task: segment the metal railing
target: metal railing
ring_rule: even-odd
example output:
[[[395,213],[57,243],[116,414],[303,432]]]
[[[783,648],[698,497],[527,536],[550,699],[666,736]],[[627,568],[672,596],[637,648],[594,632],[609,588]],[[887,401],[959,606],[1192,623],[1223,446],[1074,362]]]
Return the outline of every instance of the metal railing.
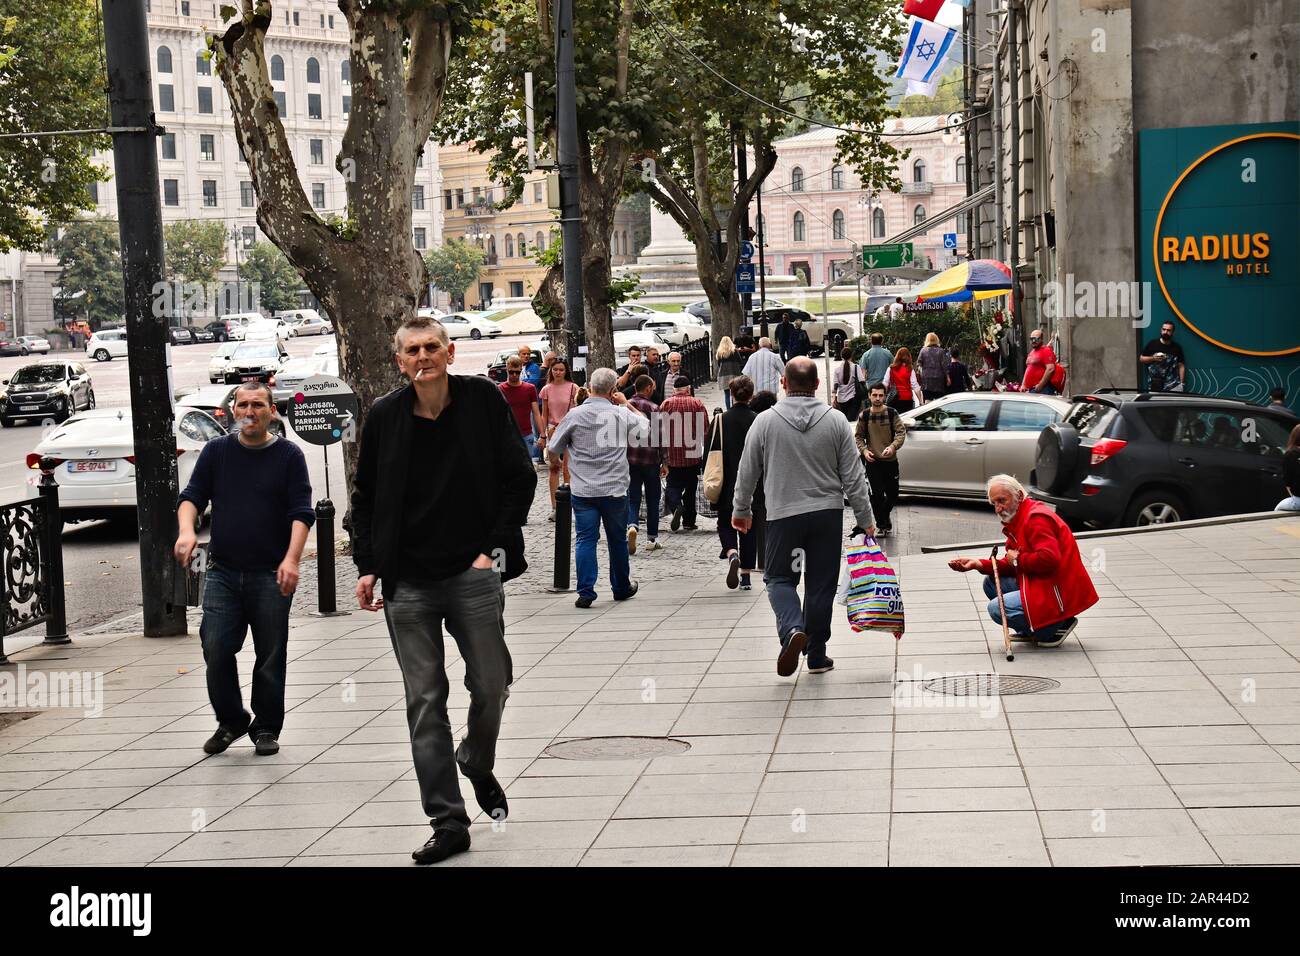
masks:
[[[0,544],[4,566],[0,570],[0,664],[8,664],[3,643],[5,637],[42,623],[46,625],[45,645],[57,645],[71,643],[67,633],[62,550],[62,521],[57,485],[51,473],[42,474],[39,498],[0,505]]]
[[[713,379],[711,356],[711,346],[710,337],[706,336],[691,341],[679,347],[672,349],[681,355],[683,371],[689,376],[697,388],[701,385]]]

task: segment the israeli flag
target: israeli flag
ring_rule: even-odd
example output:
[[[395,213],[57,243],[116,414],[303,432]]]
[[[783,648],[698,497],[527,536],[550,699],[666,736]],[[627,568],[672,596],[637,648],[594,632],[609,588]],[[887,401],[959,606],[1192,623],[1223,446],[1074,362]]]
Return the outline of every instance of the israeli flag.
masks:
[[[912,16],[896,77],[927,83],[937,76],[941,65],[956,35],[956,30]]]

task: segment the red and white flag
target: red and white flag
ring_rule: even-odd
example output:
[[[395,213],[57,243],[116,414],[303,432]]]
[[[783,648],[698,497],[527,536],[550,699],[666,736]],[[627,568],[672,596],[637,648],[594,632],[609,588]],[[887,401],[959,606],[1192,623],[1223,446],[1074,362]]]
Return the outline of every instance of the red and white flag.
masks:
[[[945,0],[906,0],[903,11],[905,15],[915,16],[934,22]]]

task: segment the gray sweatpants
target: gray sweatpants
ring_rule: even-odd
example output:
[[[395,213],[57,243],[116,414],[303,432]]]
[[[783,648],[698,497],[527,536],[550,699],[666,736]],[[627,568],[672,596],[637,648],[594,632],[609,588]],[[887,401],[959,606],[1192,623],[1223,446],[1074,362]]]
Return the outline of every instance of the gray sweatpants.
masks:
[[[829,509],[767,521],[765,528],[765,560],[764,579],[770,604],[776,617],[779,640],[784,644],[791,630],[798,627],[808,635],[807,656],[811,662],[823,658],[829,638],[843,544],[843,509]],[[796,589],[802,573],[804,582],[804,598],[802,606]]]
[[[502,716],[512,678],[512,662],[504,637],[504,593],[499,571],[471,568],[454,577],[420,586],[400,582],[384,605],[387,625],[404,681],[413,760],[419,784],[423,807],[433,826],[468,830],[470,823],[460,789],[456,761],[462,762],[476,774],[492,772]],[[465,685],[471,697],[466,734],[455,751],[447,709],[449,685],[445,668],[444,621],[465,662]]]

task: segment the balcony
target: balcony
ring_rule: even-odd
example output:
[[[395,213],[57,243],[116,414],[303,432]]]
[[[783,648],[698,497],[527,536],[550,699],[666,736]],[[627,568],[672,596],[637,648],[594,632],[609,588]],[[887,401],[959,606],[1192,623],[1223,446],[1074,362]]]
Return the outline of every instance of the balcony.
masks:
[[[492,203],[487,202],[483,200],[480,200],[466,204],[463,208],[464,214],[468,217],[485,217],[494,215],[497,211]]]
[[[933,183],[927,181],[925,182],[907,182],[903,184],[901,191],[903,195],[930,195],[933,191]]]
[[[498,255],[495,253],[487,253],[485,263],[489,266],[496,266],[498,263]]]

